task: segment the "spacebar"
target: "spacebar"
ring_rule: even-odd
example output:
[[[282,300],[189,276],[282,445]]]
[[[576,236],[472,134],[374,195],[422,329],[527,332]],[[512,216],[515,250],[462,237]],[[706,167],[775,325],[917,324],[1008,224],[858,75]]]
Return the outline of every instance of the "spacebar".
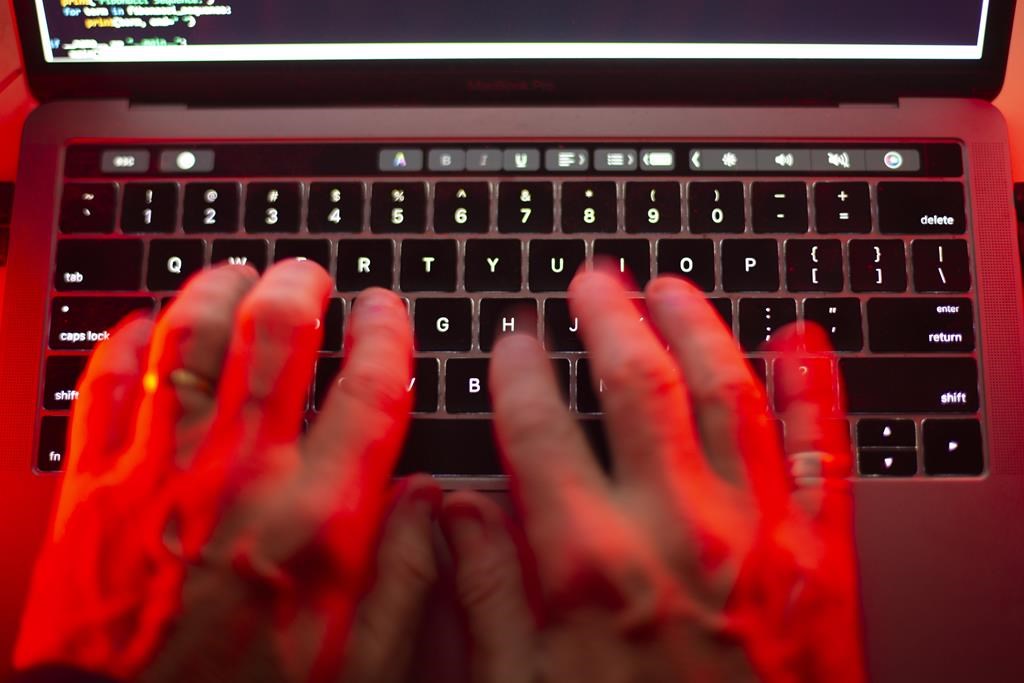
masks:
[[[504,474],[499,455],[499,450],[494,438],[493,425],[491,419],[443,419],[413,418],[396,471],[396,477],[418,472],[444,476],[492,476]],[[609,460],[606,437],[600,419],[581,419],[580,423],[592,449],[603,467],[607,468]]]

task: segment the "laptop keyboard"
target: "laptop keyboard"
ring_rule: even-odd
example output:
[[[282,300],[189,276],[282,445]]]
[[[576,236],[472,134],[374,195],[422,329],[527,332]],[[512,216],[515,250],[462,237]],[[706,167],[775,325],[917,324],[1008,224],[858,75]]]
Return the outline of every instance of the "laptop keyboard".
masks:
[[[504,149],[486,145],[385,147],[369,144],[239,144],[167,149],[143,143],[112,146],[76,145],[68,149],[60,207],[40,407],[40,435],[35,470],[43,474],[62,470],[68,418],[88,353],[126,313],[164,308],[192,274],[217,262],[246,263],[261,271],[277,260],[299,257],[318,262],[335,278],[336,290],[325,317],[325,335],[310,394],[308,417],[313,420],[342,362],[342,328],[357,292],[374,285],[393,289],[408,300],[416,341],[414,422],[398,469],[463,477],[501,474],[489,416],[487,356],[502,331],[530,329],[546,341],[565,398],[606,463],[607,453],[600,417],[600,392],[568,307],[565,291],[578,267],[603,259],[631,274],[639,289],[658,274],[682,275],[703,289],[765,383],[775,410],[785,399],[774,385],[774,355],[759,349],[777,328],[803,318],[823,326],[837,351],[860,477],[977,476],[984,471],[972,259],[961,149],[952,143],[903,144],[888,147],[860,145],[826,149],[812,143],[783,150],[754,145],[666,143],[655,149],[548,144]]]

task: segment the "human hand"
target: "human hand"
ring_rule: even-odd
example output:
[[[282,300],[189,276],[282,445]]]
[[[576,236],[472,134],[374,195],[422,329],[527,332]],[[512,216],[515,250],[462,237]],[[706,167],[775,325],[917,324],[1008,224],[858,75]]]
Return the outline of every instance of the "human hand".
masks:
[[[69,461],[49,534],[35,571],[15,655],[17,668],[56,663],[129,680],[335,680],[343,664],[346,682],[400,680],[425,594],[436,574],[429,531],[441,492],[428,478],[406,481],[393,497],[387,490],[409,417],[412,338],[406,308],[396,296],[380,289],[363,292],[355,304],[346,339],[346,365],[307,436],[300,436],[313,366],[321,342],[323,310],[333,285],[327,273],[311,262],[288,261],[273,266],[261,280],[252,269],[228,266],[208,270],[192,279],[156,324],[140,318],[127,323],[95,351],[83,380],[72,420]],[[372,590],[358,607],[376,553],[379,560]],[[377,542],[386,507],[393,507],[385,536]]]
[[[535,339],[520,334],[503,338],[493,352],[490,371],[496,427],[523,535],[492,501],[472,491],[453,494],[444,503],[441,522],[456,559],[456,582],[474,646],[472,665],[477,683],[680,681],[686,680],[859,681],[863,679],[857,582],[852,537],[848,434],[838,417],[833,379],[820,365],[830,357],[823,333],[812,329],[777,334],[776,403],[786,402],[786,456],[760,380],[755,378],[730,333],[700,293],[680,279],[659,278],[647,288],[648,325],[615,275],[599,271],[579,274],[568,292],[595,375],[606,384],[601,399],[615,473],[603,474],[583,434],[564,404],[546,353]],[[820,362],[801,361],[809,353]]]

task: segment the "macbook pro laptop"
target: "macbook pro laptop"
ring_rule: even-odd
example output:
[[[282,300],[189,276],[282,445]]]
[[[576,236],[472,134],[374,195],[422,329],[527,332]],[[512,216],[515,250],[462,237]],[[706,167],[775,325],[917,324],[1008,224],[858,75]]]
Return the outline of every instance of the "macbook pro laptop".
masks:
[[[355,294],[369,285],[389,286],[409,300],[417,342],[415,416],[399,470],[435,473],[448,487],[505,488],[491,434],[486,367],[495,332],[530,324],[530,308],[557,368],[567,401],[601,451],[600,397],[566,305],[565,288],[578,266],[606,256],[642,284],[661,273],[683,275],[705,290],[774,397],[774,357],[760,348],[782,324],[803,318],[823,325],[838,352],[855,455],[856,525],[869,671],[875,681],[1024,680],[1024,318],[1005,121],[989,102],[1003,84],[1013,0],[815,0],[707,2],[696,0],[353,3],[343,0],[166,2],[13,0],[29,84],[41,103],[25,125],[17,182],[0,344],[0,653],[7,660],[34,553],[40,545],[63,462],[68,419],[87,354],[126,313],[164,307],[192,272],[224,260],[263,268],[281,258],[302,257],[320,262],[337,282],[308,408],[311,419],[341,360],[341,329]]]

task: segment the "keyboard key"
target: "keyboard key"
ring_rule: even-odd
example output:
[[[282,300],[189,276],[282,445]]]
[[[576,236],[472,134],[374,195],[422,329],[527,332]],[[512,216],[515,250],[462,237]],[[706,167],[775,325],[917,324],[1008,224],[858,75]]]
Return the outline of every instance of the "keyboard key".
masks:
[[[432,413],[437,412],[439,403],[439,361],[435,358],[416,358],[411,388],[415,393],[414,399],[413,412],[420,413]]]
[[[580,240],[532,240],[529,245],[529,289],[534,292],[543,292],[566,291],[575,274],[585,261],[585,243]]]
[[[65,185],[61,203],[60,216],[60,229],[66,233],[111,233],[114,227],[117,197],[117,188],[115,184],[87,183],[69,183]]]
[[[841,358],[839,362],[847,393],[848,413],[915,413],[930,412],[951,413],[976,412],[979,404],[977,364],[973,358]]]
[[[775,239],[746,239],[742,240],[723,240],[721,249],[723,289],[728,292],[773,292],[779,290],[779,267],[778,244]]]
[[[577,411],[583,413],[598,414],[602,412],[600,401],[600,396],[607,388],[602,379],[596,385],[592,372],[591,361],[587,359],[579,359],[577,363],[577,380],[576,385]]]
[[[638,233],[675,233],[680,231],[682,225],[680,186],[674,182],[631,182],[626,184],[625,201],[625,232]]]
[[[363,185],[357,182],[343,182],[341,183],[313,183],[310,187],[308,225],[310,232],[337,232],[356,233],[361,232],[363,224]]]
[[[186,185],[183,216],[183,228],[186,233],[232,233],[237,231],[239,218],[240,189],[237,183],[191,183]]]
[[[521,242],[517,240],[492,240],[467,240],[465,250],[465,286],[467,291],[474,292],[488,291],[499,292],[519,292],[522,287],[522,269]]]
[[[315,372],[313,394],[313,407],[315,411],[319,412],[322,408],[330,391],[334,385],[342,366],[342,359],[331,357],[326,358],[322,357],[317,360]]]
[[[915,240],[912,245],[912,254],[915,289],[920,292],[968,292],[971,285],[970,265],[966,240]]]
[[[744,190],[741,182],[691,182],[688,189],[689,223],[691,232],[696,234],[709,233],[743,233],[745,228]]]
[[[447,299],[418,299],[415,306],[414,321],[416,348],[420,351],[469,351],[472,343],[472,330],[473,314],[471,301],[467,299]]]
[[[752,200],[752,223],[754,232],[770,232],[805,233],[808,229],[807,194],[805,183],[799,182],[754,182],[752,186],[751,194]]]
[[[374,183],[372,191],[370,225],[373,232],[418,233],[426,232],[426,189],[424,183]]]
[[[331,259],[331,244],[328,240],[312,239],[278,239],[275,245],[274,261],[278,262],[289,259],[299,259],[313,261],[329,272]]]
[[[45,416],[41,418],[39,442],[36,465],[38,471],[46,473],[59,472],[63,469],[67,453],[66,449],[69,424],[69,418],[62,416]]]
[[[810,386],[821,387],[831,387],[832,391],[831,402],[828,408],[832,411],[836,411],[838,400],[838,376],[831,360],[827,358],[813,357],[787,357],[774,359],[774,408],[777,413],[783,413],[789,409],[793,400],[799,397],[788,392],[785,384],[779,379],[794,370],[799,371],[806,379]]]
[[[616,232],[618,225],[618,206],[615,182],[568,182],[562,184],[562,230],[567,233],[598,232]]]
[[[412,418],[394,476],[405,476],[419,471],[435,475],[494,476],[503,474],[498,448],[495,442],[492,421],[488,419],[474,419],[466,418],[455,420],[420,418]]]
[[[170,233],[175,231],[177,219],[178,187],[173,183],[162,183],[148,184],[132,183],[124,186],[124,195],[121,222],[122,230],[127,233]]]
[[[408,292],[433,291],[454,292],[456,288],[457,250],[457,243],[453,240],[421,239],[408,239],[403,241],[402,246],[400,281],[402,290]]]
[[[133,291],[138,289],[141,281],[143,253],[143,243],[138,240],[122,240],[105,239],[101,240],[62,240],[58,242],[54,287],[59,291]]]
[[[87,363],[88,357],[83,355],[76,356],[52,356],[47,359],[46,364],[43,398],[43,405],[48,410],[70,410],[73,403],[79,398],[78,385]]]
[[[961,182],[883,182],[878,184],[878,209],[880,232],[885,233],[910,234],[963,234],[966,228],[964,188]]]
[[[552,183],[543,182],[503,182],[499,185],[498,216],[498,227],[501,232],[514,233],[551,233],[554,225],[553,210],[554,203]]]
[[[571,361],[567,359],[552,359],[552,363],[557,385],[563,398],[565,406],[569,409],[570,405],[571,366]]]
[[[849,248],[851,288],[856,292],[906,292],[907,284],[906,264],[904,243],[900,240],[850,240]]]
[[[393,245],[390,240],[340,240],[338,245],[337,286],[339,291],[357,291],[370,287],[377,286],[392,289],[392,273],[394,264]]]
[[[76,298],[58,297],[54,298],[52,305],[49,346],[55,350],[91,350],[96,344],[109,338],[109,331],[129,314],[137,311],[152,312],[156,303],[152,297],[107,297],[80,297]]]
[[[548,350],[562,352],[579,352],[583,351],[582,343],[578,335],[579,325],[578,318],[570,315],[567,299],[547,299],[544,306],[546,346]]]
[[[448,412],[457,414],[468,413],[488,413],[492,411],[490,395],[488,387],[488,358],[459,359],[447,359],[445,381],[446,407]]]
[[[981,475],[984,469],[984,461],[980,423],[976,420],[946,420],[928,419],[923,424],[924,461],[926,473],[930,475],[950,475],[973,476]]]
[[[732,331],[733,327],[733,319],[732,300],[728,298],[710,298],[708,301],[719,315],[725,325]]]
[[[212,263],[216,264],[226,262],[235,265],[249,265],[261,273],[266,269],[268,246],[266,240],[254,239],[223,239],[213,241],[212,254]]]
[[[490,221],[490,190],[487,182],[468,182],[464,183],[442,182],[435,185],[434,216],[434,230],[439,233],[485,233],[489,231]]]
[[[481,351],[490,352],[500,335],[520,332],[524,332],[535,336],[537,332],[537,303],[535,299],[483,299],[480,305],[480,324],[479,333]]]
[[[755,351],[771,339],[772,334],[784,326],[796,321],[796,302],[792,299],[742,299],[739,303],[739,339],[744,351]]]
[[[650,242],[646,240],[620,239],[599,239],[594,241],[594,256],[595,262],[603,259],[611,262],[611,266],[623,274],[629,276],[638,291],[642,291],[651,278]]]
[[[863,338],[860,302],[857,298],[810,298],[804,301],[804,319],[819,325],[828,336],[832,346],[837,351],[860,351],[863,347]]]
[[[859,473],[863,476],[878,476],[911,477],[917,473],[917,454],[915,449],[863,449],[858,452]]]
[[[941,299],[875,298],[867,302],[869,344],[872,351],[882,353],[953,353],[974,351],[975,346],[973,327],[973,311],[971,301],[965,298]]]
[[[247,189],[245,219],[246,230],[250,232],[297,232],[299,228],[302,197],[302,186],[298,183],[261,183],[250,183]]]
[[[840,292],[843,288],[843,261],[842,246],[839,240],[791,240],[786,241],[786,275],[787,287],[790,291],[799,292],[817,291],[822,292]]]
[[[158,239],[150,242],[147,274],[147,286],[150,291],[178,291],[191,276],[202,269],[205,264],[205,243],[201,240]]]
[[[758,378],[762,385],[767,385],[767,362],[765,358],[747,357],[746,359],[755,377]]]
[[[916,447],[916,432],[915,425],[912,420],[890,419],[862,419],[857,424],[858,447],[901,448],[908,448],[912,449]]]
[[[715,253],[713,240],[708,239],[660,239],[657,244],[658,275],[679,275],[688,279],[695,285],[706,292],[714,291],[715,285]]]
[[[321,351],[328,352],[337,352],[342,349],[344,324],[344,302],[337,298],[331,298],[328,303],[327,310],[323,322],[323,333]]]
[[[824,234],[835,233],[870,233],[872,226],[870,190],[867,183],[859,182],[846,183],[840,182],[824,182],[815,184],[815,214],[817,231]]]

